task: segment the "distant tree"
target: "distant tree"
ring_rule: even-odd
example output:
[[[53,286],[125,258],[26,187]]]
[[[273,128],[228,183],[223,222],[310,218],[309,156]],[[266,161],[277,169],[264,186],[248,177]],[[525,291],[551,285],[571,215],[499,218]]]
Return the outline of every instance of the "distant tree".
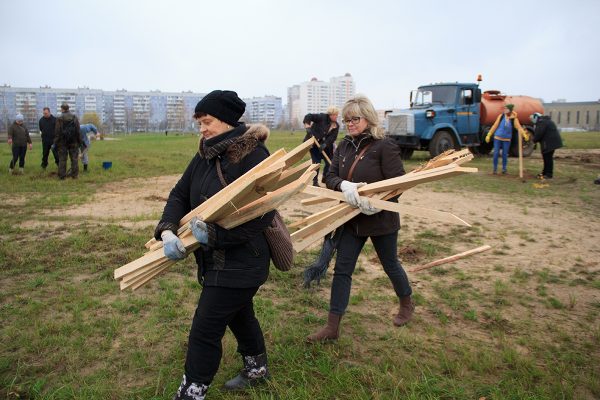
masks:
[[[90,123],[94,125],[98,128],[100,129],[102,125],[100,118],[96,112],[88,112],[84,113],[81,120],[81,124],[86,124]]]

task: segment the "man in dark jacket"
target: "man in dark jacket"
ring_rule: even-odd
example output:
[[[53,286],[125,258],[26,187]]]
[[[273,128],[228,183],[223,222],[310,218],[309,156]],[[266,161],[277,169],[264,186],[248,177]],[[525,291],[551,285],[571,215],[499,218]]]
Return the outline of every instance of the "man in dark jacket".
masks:
[[[32,147],[32,142],[27,128],[24,124],[24,118],[22,114],[18,114],[15,119],[15,122],[8,128],[8,144],[12,146],[12,152],[13,156],[9,166],[9,174],[12,174],[17,161],[19,162],[19,173],[23,175],[26,154],[28,144],[31,151]]]
[[[303,141],[309,140],[311,136],[315,138],[320,146],[313,146],[310,151],[312,162],[319,165],[324,158],[321,152],[325,152],[331,161],[333,154],[333,146],[337,138],[339,130],[339,124],[336,122],[340,111],[334,106],[328,108],[327,113],[310,114],[306,114],[303,120],[303,123],[307,131]],[[329,169],[329,164],[326,160],[321,181],[324,182]],[[313,186],[318,186],[318,170],[313,182]]]
[[[56,118],[52,115],[48,107],[44,107],[43,112],[43,117],[39,121],[39,129],[41,133],[42,143],[42,160],[41,167],[45,170],[48,165],[48,157],[51,150],[57,167],[59,163],[58,154],[55,146],[53,146],[54,142],[56,122]]]
[[[76,180],[79,170],[78,163],[79,148],[82,144],[80,129],[80,125],[77,117],[69,111],[69,106],[66,102],[61,105],[61,114],[56,121],[54,143],[56,146],[59,158],[58,173],[59,179],[64,180],[67,175],[66,167],[67,163],[67,156],[71,161],[71,166],[69,176]]]
[[[272,223],[274,212],[269,213],[231,229],[225,229],[214,223],[206,223],[196,218],[192,219],[190,227],[194,236],[202,246],[194,252],[198,269],[198,278],[203,287],[190,331],[183,379],[175,397],[176,400],[202,400],[218,369],[222,354],[222,339],[227,327],[231,329],[238,343],[238,352],[242,355],[243,367],[241,373],[226,383],[225,388],[229,390],[244,389],[264,381],[268,377],[266,348],[263,335],[253,308],[253,297],[268,277],[270,258],[270,250],[263,231]],[[201,139],[198,151],[169,196],[161,220],[155,229],[155,239],[162,240],[166,258],[180,259],[186,256],[185,247],[176,235],[181,219],[192,210],[223,189],[224,185],[231,183],[270,155],[264,143],[269,133],[265,126],[247,126],[238,122],[244,111],[245,105],[235,92],[217,90],[206,95],[195,107],[195,117],[200,126]]]
[[[535,113],[530,116],[531,121],[534,123],[534,143],[540,143],[540,148],[544,164],[542,173],[537,176],[540,179],[553,179],[553,157],[555,150],[563,146],[562,140],[559,132],[554,122],[550,118],[539,113]]]

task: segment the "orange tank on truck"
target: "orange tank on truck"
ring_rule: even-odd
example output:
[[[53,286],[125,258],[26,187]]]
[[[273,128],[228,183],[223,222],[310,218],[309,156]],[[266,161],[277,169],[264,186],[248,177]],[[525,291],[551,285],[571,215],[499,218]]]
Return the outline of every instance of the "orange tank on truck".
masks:
[[[485,143],[485,137],[496,119],[502,113],[505,104],[513,103],[521,125],[532,133],[533,129],[529,116],[536,112],[544,113],[541,102],[533,97],[520,95],[514,96],[504,94],[497,90],[490,90],[482,93],[478,83],[439,83],[421,86],[410,94],[410,108],[387,112],[384,124],[387,134],[398,142],[402,150],[402,158],[409,159],[415,150],[427,150],[433,158],[450,148],[458,149],[466,147],[479,154],[488,154],[491,149],[491,144]],[[518,155],[518,134],[514,132],[510,150],[512,155]],[[533,142],[523,142],[523,154],[528,157],[533,151]]]
[[[514,104],[514,109],[518,116],[519,122],[523,125],[530,125],[531,123],[529,116],[537,112],[544,114],[544,109],[540,100],[529,96],[520,95],[516,96],[505,95],[496,90],[490,90],[483,93],[480,108],[480,124],[486,126],[492,126],[498,115],[502,113],[505,104]]]

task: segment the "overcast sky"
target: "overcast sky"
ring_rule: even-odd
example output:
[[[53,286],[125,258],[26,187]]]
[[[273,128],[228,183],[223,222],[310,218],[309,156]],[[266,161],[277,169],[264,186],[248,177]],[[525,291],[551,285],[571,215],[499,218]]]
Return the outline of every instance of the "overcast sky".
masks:
[[[18,87],[38,87],[45,84],[58,88],[87,87],[108,90],[116,89],[208,92],[214,89],[233,89],[243,98],[271,94],[286,98],[287,87],[314,77],[323,80],[349,72],[354,76],[358,91],[370,97],[377,108],[407,107],[409,91],[422,84],[443,81],[474,81],[480,72],[483,76],[482,89],[499,89],[509,94],[527,94],[548,101],[563,98],[569,101],[587,101],[600,99],[600,0],[444,1],[379,1],[375,0],[297,1],[274,0],[244,1],[211,0],[169,1],[34,1],[0,0],[0,40],[3,56],[0,65],[0,83]]]

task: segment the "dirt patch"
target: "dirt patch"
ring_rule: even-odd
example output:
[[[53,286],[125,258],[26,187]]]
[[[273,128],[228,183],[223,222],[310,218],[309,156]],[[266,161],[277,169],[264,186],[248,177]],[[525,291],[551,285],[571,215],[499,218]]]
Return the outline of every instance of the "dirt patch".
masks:
[[[571,164],[576,164],[589,166],[594,167],[600,167],[600,149],[566,149],[562,148],[556,150],[554,156],[555,160],[560,160],[563,162],[567,162]],[[531,157],[541,159],[541,155],[539,151],[535,151],[537,152],[532,153]]]

